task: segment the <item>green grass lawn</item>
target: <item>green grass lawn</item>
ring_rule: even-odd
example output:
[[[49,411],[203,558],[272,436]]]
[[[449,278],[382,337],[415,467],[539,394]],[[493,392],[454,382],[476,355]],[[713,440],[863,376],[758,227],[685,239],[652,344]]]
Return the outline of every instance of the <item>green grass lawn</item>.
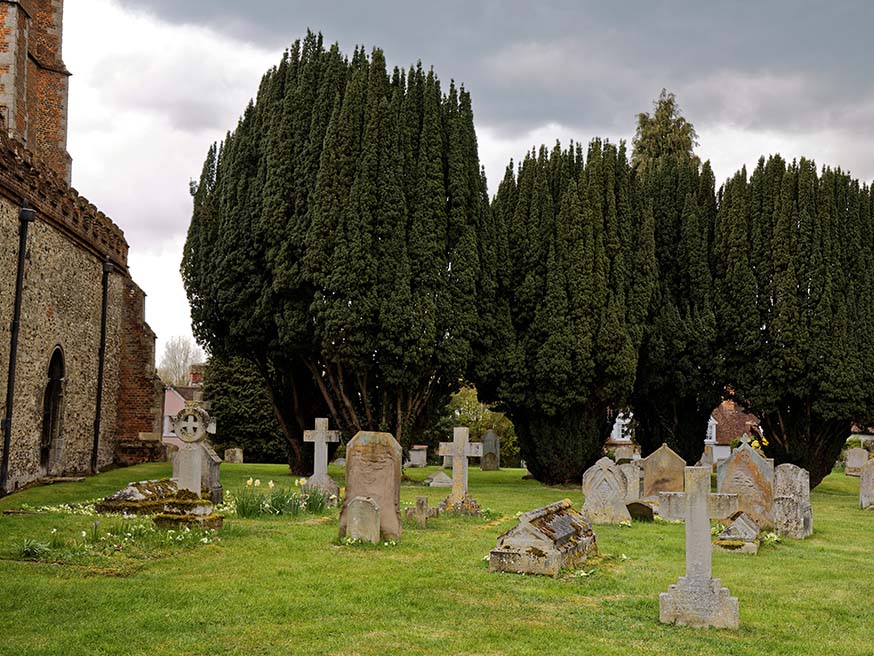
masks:
[[[552,488],[521,479],[522,470],[470,471],[470,493],[495,515],[491,519],[439,517],[422,530],[405,521],[402,541],[396,546],[339,546],[336,509],[327,516],[246,520],[229,517],[218,541],[155,559],[110,558],[103,566],[49,564],[7,560],[25,537],[48,541],[51,529],[72,537],[90,529],[93,517],[55,514],[0,516],[0,587],[0,654],[175,654],[244,654],[443,655],[468,654],[719,655],[872,655],[874,613],[874,514],[857,511],[858,480],[834,473],[813,492],[814,536],[801,542],[788,539],[753,556],[715,553],[714,572],[739,600],[741,627],[738,631],[689,629],[658,624],[658,595],[684,571],[683,525],[647,524],[596,527],[600,556],[584,565],[582,576],[570,572],[557,579],[488,573],[484,559],[499,534],[515,524],[513,515],[569,496],[578,508],[583,500],[579,488]],[[109,472],[80,483],[61,484],[28,490],[0,500],[0,509],[74,502],[98,498],[129,482],[169,475],[169,464],[150,464]],[[282,465],[222,465],[223,485],[233,493],[251,476],[291,488],[293,482]],[[404,483],[401,494],[406,506],[425,493],[435,505],[448,491]],[[423,480],[434,468],[407,470],[410,477]],[[342,470],[331,466],[331,475],[342,482]]]

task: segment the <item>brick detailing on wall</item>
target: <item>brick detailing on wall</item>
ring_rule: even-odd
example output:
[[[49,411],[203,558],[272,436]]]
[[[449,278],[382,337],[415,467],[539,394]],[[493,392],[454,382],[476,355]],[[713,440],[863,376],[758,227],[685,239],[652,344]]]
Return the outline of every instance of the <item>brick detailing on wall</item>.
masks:
[[[6,129],[10,135],[19,140],[39,159],[45,162],[66,182],[70,184],[72,162],[67,150],[68,82],[70,74],[62,59],[63,0],[0,0],[0,113],[4,116]]]
[[[116,462],[127,465],[163,459],[165,448],[161,441],[164,387],[156,374],[154,365],[155,335],[145,321],[145,293],[128,277],[124,283],[123,296],[122,333],[120,359],[120,387],[118,399],[118,427],[116,439]]]

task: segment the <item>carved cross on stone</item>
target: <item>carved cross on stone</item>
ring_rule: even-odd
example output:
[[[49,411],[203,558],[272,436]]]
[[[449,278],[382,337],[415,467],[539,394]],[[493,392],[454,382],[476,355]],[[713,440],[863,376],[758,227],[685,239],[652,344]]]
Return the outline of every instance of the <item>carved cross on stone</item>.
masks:
[[[737,628],[739,624],[738,599],[730,596],[728,589],[721,586],[720,580],[712,578],[712,550],[710,524],[710,467],[685,467],[685,492],[672,494],[682,495],[685,507],[686,558],[686,575],[679,577],[677,584],[669,586],[668,592],[660,594],[660,622],[699,627]]]
[[[176,437],[163,439],[164,444],[170,444],[178,448],[174,463],[174,476],[177,480],[180,489],[185,489],[200,495],[202,491],[203,481],[203,466],[204,450],[208,445],[206,439],[208,434],[214,434],[216,430],[216,423],[200,402],[190,400],[171,421],[172,427]]]
[[[447,501],[454,502],[463,500],[467,493],[468,485],[468,457],[482,457],[482,443],[469,443],[469,429],[465,427],[454,427],[453,432],[453,442],[440,442],[439,447],[439,456],[452,456],[453,478],[452,491]]]
[[[438,516],[438,510],[435,508],[429,508],[428,503],[428,498],[424,496],[418,496],[416,502],[415,508],[406,508],[406,514],[407,518],[414,519],[420,528],[425,528],[427,525],[427,519]]]
[[[337,494],[339,489],[336,483],[327,475],[327,444],[339,442],[339,431],[333,430],[328,430],[328,418],[316,418],[315,423],[315,430],[304,430],[304,441],[314,443],[314,471],[307,481],[306,488],[318,488],[328,495]]]

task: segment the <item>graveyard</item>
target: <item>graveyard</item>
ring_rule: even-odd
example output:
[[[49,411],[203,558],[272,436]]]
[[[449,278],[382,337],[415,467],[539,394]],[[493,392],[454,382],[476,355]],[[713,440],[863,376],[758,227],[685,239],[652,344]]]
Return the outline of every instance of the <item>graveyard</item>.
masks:
[[[0,514],[0,578],[4,594],[0,598],[0,654],[181,654],[250,653],[339,654],[579,654],[581,649],[598,654],[871,654],[869,629],[874,613],[865,602],[874,592],[870,561],[871,516],[859,510],[859,479],[835,472],[811,492],[816,529],[810,538],[762,545],[757,556],[713,552],[713,573],[739,602],[739,630],[695,629],[659,623],[659,596],[684,573],[684,525],[665,522],[596,525],[598,554],[554,577],[490,573],[487,558],[499,535],[516,525],[520,513],[568,498],[578,510],[584,502],[579,486],[547,486],[522,478],[523,470],[482,471],[476,466],[469,469],[469,492],[484,509],[481,517],[441,515],[422,528],[406,517],[397,543],[346,545],[337,539],[338,508],[319,516],[242,519],[229,514],[212,541],[169,553],[128,557],[120,553],[90,562],[63,565],[17,560],[13,553],[25,538],[48,542],[53,529],[72,541],[91,533],[95,518],[106,531],[120,520],[68,513]],[[81,482],[37,487],[0,500],[0,510],[73,504],[106,496],[132,480],[170,476],[170,464],[155,463],[107,472]],[[244,490],[248,479],[294,488],[284,465],[223,464],[221,481],[229,497]],[[401,509],[411,508],[419,496],[426,496],[433,508],[450,490],[419,484],[438,468],[405,469],[410,481],[400,485]],[[328,466],[330,477],[345,488],[343,467]]]

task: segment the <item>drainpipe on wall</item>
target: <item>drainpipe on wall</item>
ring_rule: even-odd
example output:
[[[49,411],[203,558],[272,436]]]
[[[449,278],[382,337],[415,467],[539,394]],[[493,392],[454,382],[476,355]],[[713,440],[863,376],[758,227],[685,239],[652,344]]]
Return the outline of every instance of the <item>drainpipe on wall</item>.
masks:
[[[103,264],[101,326],[98,369],[97,387],[93,442],[91,458],[91,474],[98,474],[98,454],[101,423],[103,388],[105,363],[108,299],[108,286],[109,276],[113,269],[113,264],[106,260]]]
[[[19,331],[26,255],[27,238],[29,225],[36,219],[36,212],[24,203],[19,212],[19,245],[13,315],[10,333],[10,346],[5,408],[5,415],[2,421],[3,439],[3,456],[0,465],[0,495],[6,494],[9,467],[15,380]]]

